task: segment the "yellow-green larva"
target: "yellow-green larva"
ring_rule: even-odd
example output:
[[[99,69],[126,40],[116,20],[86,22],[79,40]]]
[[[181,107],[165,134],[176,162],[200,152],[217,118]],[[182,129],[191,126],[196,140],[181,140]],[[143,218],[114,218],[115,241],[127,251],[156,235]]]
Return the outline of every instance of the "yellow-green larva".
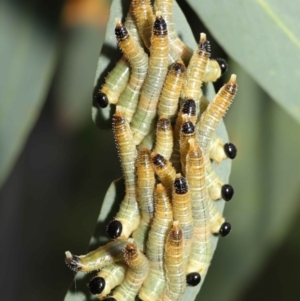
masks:
[[[150,271],[139,293],[139,298],[144,301],[150,301],[157,300],[164,290],[166,282],[164,268],[164,248],[167,234],[170,230],[173,222],[173,215],[172,206],[166,190],[162,184],[157,184],[155,192],[155,212],[154,217],[148,237],[146,254],[150,264]]]
[[[151,39],[151,45],[149,63],[148,72],[142,88],[141,94],[137,109],[133,117],[131,124],[135,145],[138,145],[154,126],[154,124],[159,96],[167,73],[168,61],[168,52],[169,50],[167,26],[160,12],[157,12],[156,20],[153,25],[153,31]]]
[[[124,55],[125,55],[131,66],[131,72],[129,81],[125,89],[120,96],[118,103],[119,106],[122,107],[122,111],[123,115],[127,120],[130,124],[133,115],[136,110],[138,103],[141,88],[147,74],[148,64],[148,57],[141,46],[138,43],[128,32],[126,28],[119,19],[116,19],[116,25],[115,32],[118,42],[118,44]]]

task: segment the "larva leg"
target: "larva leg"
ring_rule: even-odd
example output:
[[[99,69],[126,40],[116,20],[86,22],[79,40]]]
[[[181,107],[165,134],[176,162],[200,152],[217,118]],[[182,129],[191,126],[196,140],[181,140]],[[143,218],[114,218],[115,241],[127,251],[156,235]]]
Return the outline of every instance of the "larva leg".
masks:
[[[183,83],[185,76],[185,67],[182,61],[177,61],[171,65],[164,83],[161,94],[159,99],[157,111],[159,117],[164,116],[170,119],[172,125],[174,124],[177,113],[178,107],[178,103]]]
[[[178,220],[179,223],[182,230],[183,235],[184,255],[184,264],[186,267],[191,248],[193,233],[193,222],[190,195],[186,179],[181,174],[177,174],[174,183],[173,194],[172,199],[174,220]]]
[[[124,199],[121,203],[120,208],[114,220],[107,227],[107,234],[112,238],[118,238],[116,237],[126,238],[138,227],[140,219],[139,211],[136,199],[136,186],[135,163],[137,154],[135,144],[134,146],[132,135],[129,124],[123,116],[119,107],[117,106],[116,112],[113,118],[113,130],[116,143],[119,153],[121,164],[123,171],[126,191]]]
[[[151,155],[152,165],[163,186],[165,187],[168,193],[169,197],[172,197],[173,188],[173,184],[176,176],[176,172],[171,163],[171,162],[166,159],[161,155],[160,154],[152,153]]]
[[[112,296],[105,300],[114,301],[134,301],[137,294],[139,290],[147,276],[149,272],[149,262],[146,256],[139,250],[135,244],[133,239],[128,239],[128,242],[125,248],[124,255],[125,262],[127,263],[128,267],[125,278],[121,285],[116,288],[113,292]]]
[[[88,286],[90,291],[93,295],[97,295],[97,299],[101,300],[111,292],[111,290],[122,283],[125,277],[126,270],[127,268],[125,264],[118,263],[114,263],[112,264],[107,266],[101,269],[101,271],[90,281]]]
[[[125,89],[122,93],[119,99],[118,104],[122,109],[123,115],[127,120],[130,123],[137,106],[140,92],[143,83],[147,73],[148,65],[148,57],[141,46],[135,40],[128,32],[125,26],[121,24],[120,20],[116,20],[116,27],[115,32],[118,42],[120,48],[130,63],[131,67],[131,75],[128,83]]]
[[[156,138],[156,142],[155,147],[153,151],[160,154],[165,158],[168,160],[170,159],[173,149],[173,132],[170,121],[169,119],[162,116],[158,121],[157,123]]]
[[[150,152],[147,148],[143,148],[139,150],[136,167],[137,173],[137,187],[136,191],[137,195],[137,199],[140,211],[141,218],[140,223],[137,229],[133,232],[132,236],[139,248],[142,252],[145,250],[145,246],[147,237],[150,227],[150,223],[153,217],[154,209],[154,199],[155,179],[154,170],[151,164]]]
[[[119,260],[123,259],[123,251],[126,244],[126,240],[120,240],[122,239],[110,242],[105,245],[100,247],[86,255],[77,256],[70,253],[69,251],[65,252],[66,257],[65,261],[69,268],[76,272],[79,271],[85,272],[89,272],[100,269]]]
[[[193,223],[194,229],[192,246],[186,271],[187,277],[187,285],[195,286],[199,284],[201,280],[201,276],[206,272],[209,266],[212,256],[211,234],[209,221],[208,202],[212,202],[208,197],[205,179],[205,169],[203,156],[200,148],[194,139],[190,139],[189,142],[190,148],[187,156],[186,169],[186,175],[189,186],[193,218]]]
[[[167,301],[180,301],[185,291],[186,286],[185,271],[184,261],[183,234],[178,221],[174,221],[173,226],[169,233],[167,237],[165,248],[165,266],[166,276],[167,282],[165,290],[160,300]]]
[[[168,61],[168,53],[169,49],[168,40],[168,33],[165,21],[158,11],[153,27],[153,31],[151,41],[151,45],[148,72],[141,93],[139,103],[131,124],[135,144],[138,145],[151,130],[153,126],[156,115],[157,105],[160,93],[167,73]]]
[[[150,271],[139,293],[139,299],[145,301],[150,301],[157,300],[164,290],[166,282],[163,265],[164,253],[164,248],[167,234],[171,228],[173,220],[173,215],[172,206],[166,190],[162,184],[158,184],[155,191],[155,213],[152,225],[148,237],[146,254],[150,263]]]

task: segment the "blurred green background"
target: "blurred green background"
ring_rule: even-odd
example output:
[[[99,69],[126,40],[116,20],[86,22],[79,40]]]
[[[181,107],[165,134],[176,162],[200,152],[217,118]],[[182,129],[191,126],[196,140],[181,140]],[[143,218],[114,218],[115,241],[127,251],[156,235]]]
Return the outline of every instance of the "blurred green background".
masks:
[[[94,77],[98,58],[104,37],[110,1],[101,0],[37,1],[3,0],[0,4],[0,183],[0,274],[1,300],[62,300],[74,276],[64,263],[64,252],[71,249],[76,255],[85,253],[98,216],[100,203],[111,181],[122,174],[111,132],[97,129],[90,117]],[[234,227],[229,237],[220,241],[199,299],[209,301],[298,300],[298,285],[300,277],[300,162],[300,99],[298,90],[300,79],[300,5],[289,0],[287,5],[276,0],[257,1],[177,0],[193,29],[196,40],[200,31],[205,31],[212,42],[212,56],[226,58],[229,63],[229,72],[215,84],[217,90],[232,72],[237,74],[239,86],[238,94],[225,119],[230,138],[238,147],[238,157],[234,160],[231,182],[236,191],[234,198],[226,207],[225,215]]]

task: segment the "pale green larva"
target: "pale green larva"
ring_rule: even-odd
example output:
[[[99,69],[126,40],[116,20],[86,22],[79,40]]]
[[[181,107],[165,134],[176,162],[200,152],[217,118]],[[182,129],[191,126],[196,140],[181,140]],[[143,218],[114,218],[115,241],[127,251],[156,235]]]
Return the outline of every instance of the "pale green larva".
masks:
[[[119,97],[118,104],[122,109],[123,116],[124,116],[130,124],[133,114],[135,113],[138,103],[141,88],[145,79],[147,73],[148,65],[148,57],[143,48],[139,44],[128,32],[125,26],[122,25],[120,19],[116,19],[116,25],[115,32],[119,47],[130,63],[131,67],[131,72],[129,81],[125,89]]]
[[[137,247],[133,239],[128,239],[128,243],[126,245],[124,252],[124,257],[125,261],[128,266],[124,281],[114,290],[112,295],[108,300],[125,301],[134,301],[137,294],[139,290],[147,276],[149,272],[149,262],[147,258]]]
[[[164,268],[164,248],[167,234],[170,230],[173,222],[173,214],[171,202],[166,190],[162,184],[158,184],[155,191],[155,214],[148,237],[147,244],[146,254],[150,264],[150,271],[139,293],[139,298],[144,301],[150,301],[157,300],[164,290],[166,283]]]
[[[167,73],[169,44],[168,43],[168,35],[167,26],[160,12],[157,12],[156,19],[153,25],[153,31],[151,39],[151,45],[149,63],[148,72],[142,88],[141,94],[137,109],[132,120],[131,125],[135,145],[139,144],[147,134],[149,134],[154,125],[156,115],[157,105],[163,84]]]

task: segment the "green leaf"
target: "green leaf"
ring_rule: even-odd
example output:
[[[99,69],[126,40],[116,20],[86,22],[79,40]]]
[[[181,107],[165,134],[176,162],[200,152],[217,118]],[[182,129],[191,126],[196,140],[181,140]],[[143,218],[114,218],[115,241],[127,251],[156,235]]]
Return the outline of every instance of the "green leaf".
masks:
[[[0,87],[0,185],[4,182],[16,159],[20,153],[28,135],[38,117],[48,91],[55,66],[58,42],[57,33],[61,4],[49,4],[47,8],[40,6],[37,1],[30,1],[30,4],[19,1],[8,1],[1,1],[0,12],[0,42],[1,62]]]
[[[299,11],[299,3],[296,1],[289,1],[288,6],[285,2],[277,0],[260,0],[244,1],[234,0],[228,1],[206,0],[200,1],[186,0],[205,24],[215,38],[228,54],[244,68],[268,94],[298,122],[300,122],[300,101],[298,89],[294,88],[298,86],[300,81],[300,41],[299,34],[300,30]]]

